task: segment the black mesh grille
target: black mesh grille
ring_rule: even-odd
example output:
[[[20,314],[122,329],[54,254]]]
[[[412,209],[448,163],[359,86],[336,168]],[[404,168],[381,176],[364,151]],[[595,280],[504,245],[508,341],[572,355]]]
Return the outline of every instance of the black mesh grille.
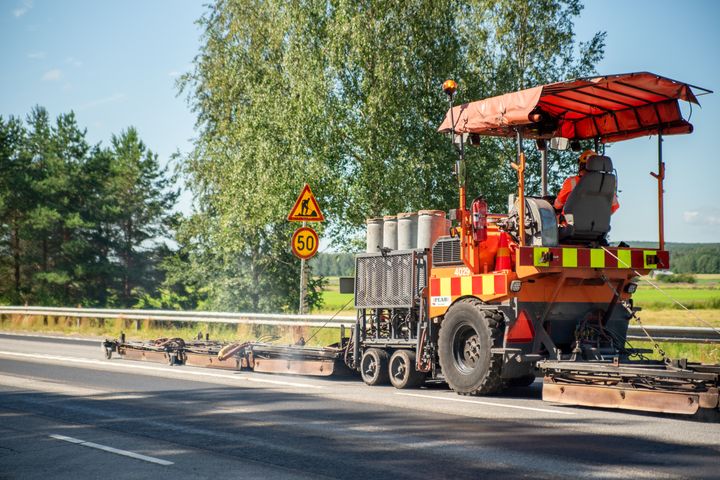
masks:
[[[356,258],[355,308],[410,308],[414,306],[418,297],[418,290],[425,285],[425,267],[424,256],[414,251],[405,251],[401,252],[391,252],[384,256],[380,254],[360,254]]]
[[[452,265],[461,263],[460,256],[460,241],[459,237],[451,238],[453,237],[440,237],[433,247],[433,255],[432,262],[434,266]]]

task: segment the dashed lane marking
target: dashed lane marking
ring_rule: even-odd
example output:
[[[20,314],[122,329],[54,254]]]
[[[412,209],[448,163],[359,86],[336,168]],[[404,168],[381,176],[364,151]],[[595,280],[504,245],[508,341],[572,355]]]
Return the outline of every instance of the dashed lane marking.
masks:
[[[165,466],[173,465],[173,462],[141,454],[104,445],[86,441],[72,437],[54,434],[51,434],[51,438],[82,446],[96,449],[140,460]]]
[[[565,411],[561,410],[539,408],[533,407],[528,407],[516,405],[511,405],[493,402],[450,397],[437,396],[398,392],[394,392],[398,395],[408,396],[428,399],[437,400],[441,400],[457,402],[483,405],[503,408],[524,410],[565,415],[576,415],[576,412]]]

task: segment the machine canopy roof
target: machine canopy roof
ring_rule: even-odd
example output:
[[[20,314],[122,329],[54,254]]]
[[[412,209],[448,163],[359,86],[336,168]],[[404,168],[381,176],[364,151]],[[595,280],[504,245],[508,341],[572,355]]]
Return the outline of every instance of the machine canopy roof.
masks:
[[[522,127],[525,138],[563,137],[577,140],[599,138],[605,143],[660,133],[665,135],[692,133],[693,126],[682,117],[678,100],[699,104],[694,89],[701,95],[712,91],[645,72],[632,73],[583,78],[570,81],[554,83],[456,106],[452,110],[456,133],[465,133],[496,136],[514,136],[516,127]],[[438,131],[451,132],[451,113],[449,110]]]

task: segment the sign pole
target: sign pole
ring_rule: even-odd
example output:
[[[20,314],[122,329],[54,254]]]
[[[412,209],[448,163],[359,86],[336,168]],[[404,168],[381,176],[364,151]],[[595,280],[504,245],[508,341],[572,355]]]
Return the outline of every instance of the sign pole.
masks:
[[[317,202],[308,184],[306,183],[297,198],[287,218],[288,221],[295,222],[302,222],[302,227],[297,229],[294,233],[291,242],[292,251],[301,260],[300,269],[299,302],[299,314],[304,314],[308,311],[306,302],[308,281],[307,276],[306,260],[314,256],[318,250],[319,244],[319,239],[317,234],[314,229],[307,227],[307,222],[323,222],[325,219]]]
[[[299,314],[302,315],[306,313],[306,291],[307,287],[305,271],[305,266],[306,260],[303,258],[301,258],[300,273],[300,277]],[[306,222],[303,222],[303,227],[306,227]]]

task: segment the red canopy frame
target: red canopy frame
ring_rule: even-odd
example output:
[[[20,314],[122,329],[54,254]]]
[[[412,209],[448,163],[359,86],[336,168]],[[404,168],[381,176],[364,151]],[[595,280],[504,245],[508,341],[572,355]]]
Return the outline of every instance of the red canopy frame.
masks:
[[[660,133],[665,135],[691,133],[694,127],[682,117],[678,100],[699,104],[696,96],[713,92],[709,90],[647,72],[631,73],[584,78],[540,86],[453,107],[453,112],[448,112],[438,131],[449,132],[453,126],[456,133],[467,133],[483,135],[512,137],[516,135],[517,127],[523,127],[524,138],[539,138],[562,137],[572,140],[599,139],[604,142],[618,141]]]

